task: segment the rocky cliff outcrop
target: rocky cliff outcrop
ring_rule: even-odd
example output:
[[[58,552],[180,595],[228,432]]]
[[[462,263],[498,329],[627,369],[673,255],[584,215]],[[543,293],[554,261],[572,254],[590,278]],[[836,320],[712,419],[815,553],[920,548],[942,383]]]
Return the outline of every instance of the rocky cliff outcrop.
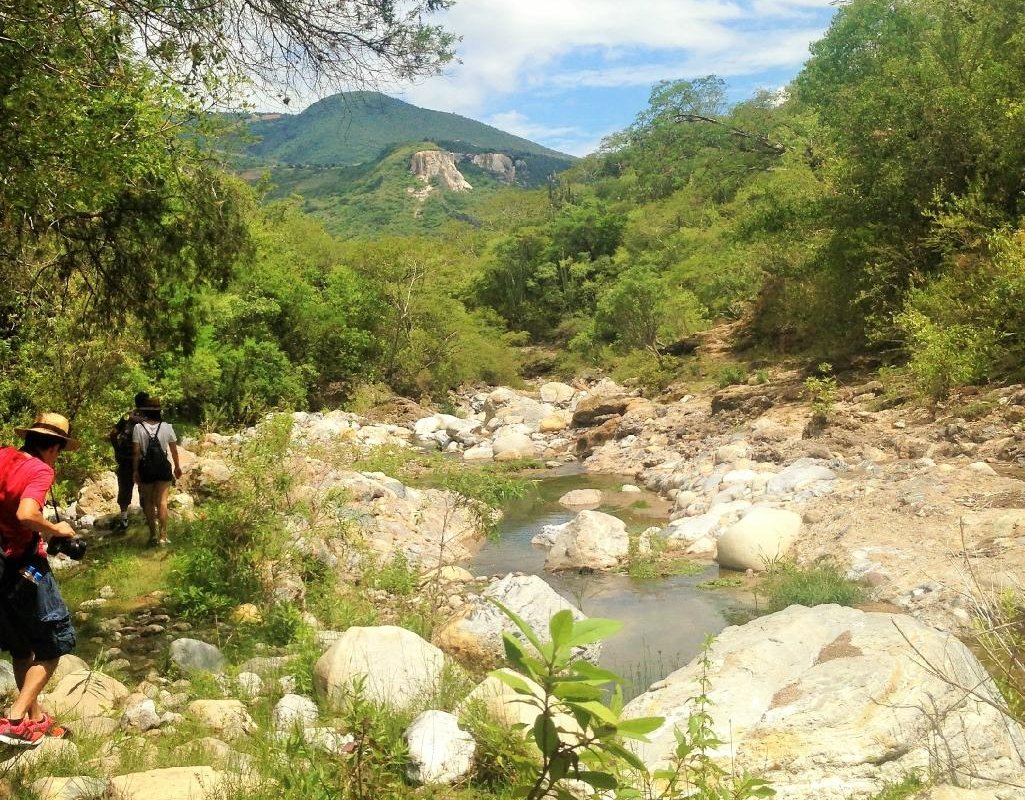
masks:
[[[448,191],[461,192],[471,190],[472,186],[458,169],[458,164],[466,161],[496,176],[504,182],[510,184],[514,182],[516,177],[516,164],[510,156],[501,153],[469,154],[454,153],[440,150],[425,150],[412,154],[410,165],[410,173],[423,181],[425,188],[420,190],[409,190],[420,199],[424,199],[435,184]]]
[[[453,154],[445,151],[433,150],[414,153],[411,159],[410,172],[426,184],[436,180],[441,187],[450,191],[460,192],[472,189],[471,185],[460,172],[457,167],[457,157]]]
[[[486,154],[478,154],[470,157],[471,162],[478,167],[494,174],[501,178],[505,183],[513,183],[516,176],[516,167],[511,157],[507,155],[499,153],[490,153]]]

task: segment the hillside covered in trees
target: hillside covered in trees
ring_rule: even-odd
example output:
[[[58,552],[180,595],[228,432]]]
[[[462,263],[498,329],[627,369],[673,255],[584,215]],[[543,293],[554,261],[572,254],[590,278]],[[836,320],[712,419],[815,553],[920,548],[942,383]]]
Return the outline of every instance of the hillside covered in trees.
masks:
[[[1022,232],[1025,47],[1019,3],[855,0],[842,6],[802,72],[786,89],[729,105],[724,81],[715,77],[659,83],[634,123],[544,188],[497,187],[464,219],[446,215],[428,234],[379,237],[354,203],[339,218],[323,211],[345,200],[328,184],[310,190],[336,237],[294,197],[271,197],[233,177],[211,147],[219,131],[181,136],[207,117],[222,62],[203,47],[167,50],[172,69],[155,46],[148,61],[132,56],[132,27],[96,17],[36,13],[33,5],[8,18],[0,59],[0,97],[9,113],[0,118],[0,247],[9,277],[0,287],[0,419],[20,419],[37,407],[65,408],[80,428],[101,428],[140,385],[161,393],[179,416],[198,423],[249,424],[270,408],[360,402],[370,386],[439,399],[463,383],[516,381],[526,343],[551,353],[532,366],[566,374],[599,366],[653,388],[696,374],[686,354],[689,336],[725,320],[737,322],[738,343],[766,357],[797,353],[812,363],[874,352],[935,398],[959,384],[1001,379],[1019,371],[1025,310],[1025,237]],[[419,52],[408,51],[408,69],[435,70],[451,55],[443,34],[422,22]]]

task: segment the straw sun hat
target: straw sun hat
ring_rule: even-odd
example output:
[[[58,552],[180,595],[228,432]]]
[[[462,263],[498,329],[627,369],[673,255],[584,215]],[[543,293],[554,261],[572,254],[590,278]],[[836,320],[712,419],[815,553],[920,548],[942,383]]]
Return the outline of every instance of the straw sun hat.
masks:
[[[80,442],[70,436],[70,423],[64,416],[54,413],[45,412],[37,415],[31,427],[25,428],[15,428],[15,433],[24,438],[29,431],[56,437],[66,440],[65,449],[71,452],[80,448]]]

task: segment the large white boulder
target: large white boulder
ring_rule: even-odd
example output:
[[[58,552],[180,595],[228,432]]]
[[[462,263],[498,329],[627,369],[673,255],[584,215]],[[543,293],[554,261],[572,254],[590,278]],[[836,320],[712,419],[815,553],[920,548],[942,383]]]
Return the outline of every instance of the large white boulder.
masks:
[[[112,779],[108,791],[109,800],[211,800],[222,797],[226,788],[226,779],[223,773],[206,766],[197,767],[173,767],[123,775]]]
[[[998,710],[1003,705],[997,688],[972,653],[956,638],[905,616],[864,612],[832,605],[809,608],[798,606],[723,631],[711,647],[706,668],[698,658],[627,704],[625,716],[664,716],[667,722],[635,749],[650,768],[667,765],[677,746],[674,729],[686,730],[696,696],[707,693],[715,731],[724,743],[709,754],[727,769],[748,770],[771,781],[781,800],[860,800],[911,773],[938,774],[973,787],[985,787],[988,781],[1010,780],[1019,783],[1025,761],[1025,741],[1021,727]]]
[[[563,405],[569,403],[576,394],[576,390],[571,386],[567,384],[559,382],[551,382],[543,384],[540,388],[540,397],[542,402],[557,405]]]
[[[622,520],[599,511],[582,511],[571,521],[555,530],[555,525],[548,529],[554,536],[545,564],[546,569],[556,570],[586,568],[596,570],[613,570],[627,557],[629,550],[629,538],[625,524]]]
[[[569,609],[576,620],[586,619],[585,615],[560,595],[538,576],[509,574],[485,589],[481,597],[466,604],[455,617],[442,626],[434,639],[447,651],[464,654],[469,660],[496,661],[504,657],[503,633],[508,632],[524,642],[524,638],[513,622],[491,601],[496,601],[515,613],[545,642],[549,639],[549,621],[554,614],[563,609]],[[597,643],[580,649],[579,656],[596,662],[602,645]]]
[[[104,795],[110,782],[106,779],[87,776],[76,776],[72,777],[50,777],[38,779],[32,783],[31,788],[32,795],[35,800],[94,800]]]
[[[749,569],[764,570],[770,563],[787,555],[797,540],[802,527],[802,515],[792,511],[765,507],[756,507],[723,533],[718,540],[716,559],[720,566],[741,571]]]
[[[537,455],[536,447],[531,437],[523,433],[509,432],[495,438],[492,444],[492,450],[496,461],[533,458]]]
[[[233,740],[256,731],[258,726],[241,701],[234,699],[200,699],[189,704],[188,711],[190,716],[223,738]]]
[[[47,705],[56,715],[73,719],[101,716],[113,709],[130,695],[129,689],[115,679],[100,672],[88,670],[77,670],[63,677],[55,688],[47,696]]]
[[[437,689],[447,661],[442,651],[412,632],[395,626],[353,627],[344,632],[317,662],[314,671],[314,685],[317,692],[333,708],[342,708],[359,686],[366,699],[395,708],[405,708],[418,701],[428,699]]]
[[[559,504],[568,508],[595,508],[601,505],[603,497],[601,491],[596,489],[576,489],[566,493],[559,498]]]
[[[419,715],[404,733],[410,760],[406,775],[413,781],[422,784],[451,784],[468,774],[472,766],[476,745],[471,735],[459,727],[457,718],[450,713],[434,710],[428,710]]]

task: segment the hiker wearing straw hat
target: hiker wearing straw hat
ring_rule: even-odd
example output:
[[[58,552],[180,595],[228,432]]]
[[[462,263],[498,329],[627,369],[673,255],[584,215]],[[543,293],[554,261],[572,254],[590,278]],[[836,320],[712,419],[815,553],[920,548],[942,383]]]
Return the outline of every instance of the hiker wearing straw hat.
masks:
[[[172,426],[163,420],[160,399],[150,396],[145,405],[139,408],[143,421],[135,426],[133,449],[134,479],[139,488],[140,499],[149,529],[149,544],[167,545],[168,495],[172,480],[182,476],[177,447],[177,438]],[[171,459],[174,465],[172,470]]]
[[[0,578],[0,648],[10,652],[19,693],[6,717],[0,718],[0,742],[18,746],[34,746],[47,736],[62,736],[65,732],[39,705],[38,696],[54,672],[61,656],[70,653],[75,645],[75,634],[68,611],[52,574],[46,555],[46,541],[55,538],[75,538],[75,532],[67,522],[50,522],[43,515],[44,503],[55,477],[54,466],[62,450],[78,450],[79,442],[71,437],[69,421],[58,413],[38,414],[31,427],[14,429],[25,440],[20,450],[10,447],[0,448],[0,549],[2,553],[3,574]]]

